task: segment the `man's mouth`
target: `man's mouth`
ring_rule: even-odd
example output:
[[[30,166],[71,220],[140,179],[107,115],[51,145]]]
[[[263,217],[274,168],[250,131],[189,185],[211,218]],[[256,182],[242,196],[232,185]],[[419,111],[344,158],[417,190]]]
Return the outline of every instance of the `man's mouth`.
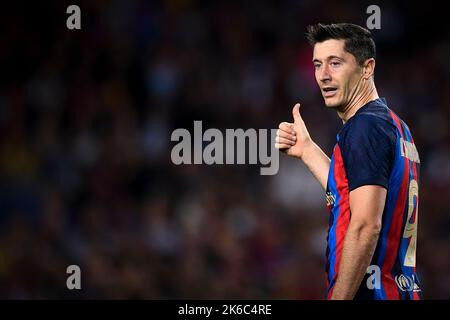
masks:
[[[335,87],[324,87],[322,88],[323,96],[326,97],[331,97],[335,95],[337,91],[337,88]]]

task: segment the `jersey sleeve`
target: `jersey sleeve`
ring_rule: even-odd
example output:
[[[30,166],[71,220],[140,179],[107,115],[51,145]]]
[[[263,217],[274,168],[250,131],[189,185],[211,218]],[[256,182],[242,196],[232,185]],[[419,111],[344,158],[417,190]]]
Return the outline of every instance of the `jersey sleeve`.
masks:
[[[393,165],[395,154],[396,134],[394,128],[386,121],[377,117],[368,115],[358,115],[352,122],[343,135],[340,144],[348,181],[349,192],[363,185],[379,185],[388,188],[390,172]]]

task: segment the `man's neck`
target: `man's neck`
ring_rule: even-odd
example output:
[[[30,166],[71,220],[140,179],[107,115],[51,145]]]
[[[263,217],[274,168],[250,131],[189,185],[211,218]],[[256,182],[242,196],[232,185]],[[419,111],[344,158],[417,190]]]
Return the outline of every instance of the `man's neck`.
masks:
[[[341,110],[343,111],[337,111],[338,115],[342,120],[344,124],[362,107],[371,101],[375,100],[375,99],[379,98],[375,85],[371,83],[368,88],[361,93],[362,94],[357,95],[355,99],[349,103],[350,104]]]

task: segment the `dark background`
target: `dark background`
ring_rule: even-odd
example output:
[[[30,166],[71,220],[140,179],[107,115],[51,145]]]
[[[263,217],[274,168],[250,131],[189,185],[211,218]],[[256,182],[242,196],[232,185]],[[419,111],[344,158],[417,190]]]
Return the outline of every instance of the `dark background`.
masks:
[[[302,103],[302,114],[314,140],[330,155],[341,123],[334,111],[326,110],[313,76],[312,51],[303,36],[308,23],[352,22],[365,26],[367,5],[376,4],[381,7],[381,30],[373,30],[377,45],[376,85],[379,93],[412,130],[421,158],[420,210],[417,262],[426,299],[450,299],[450,215],[448,201],[450,193],[450,48],[448,18],[442,3],[401,1],[396,4],[344,1],[129,1],[67,1],[2,4],[0,38],[0,299],[98,298],[105,299],[323,299],[325,295],[325,253],[328,216],[322,190],[301,162],[280,155],[280,172],[273,176],[260,176],[258,165],[173,165],[170,159],[172,130],[182,127],[193,131],[193,120],[203,120],[203,128],[276,128],[281,121],[291,121],[291,108],[297,101]],[[82,291],[71,291],[66,288],[66,267],[77,263],[82,270]],[[81,9],[81,30],[66,29],[66,6],[77,3]]]

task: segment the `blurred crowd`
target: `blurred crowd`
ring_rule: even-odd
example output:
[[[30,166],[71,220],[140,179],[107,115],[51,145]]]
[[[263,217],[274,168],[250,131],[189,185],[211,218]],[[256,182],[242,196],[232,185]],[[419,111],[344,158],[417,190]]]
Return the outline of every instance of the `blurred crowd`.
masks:
[[[260,176],[258,165],[173,165],[170,158],[172,130],[179,128],[193,129],[193,120],[203,120],[203,128],[276,128],[281,121],[290,121],[292,104],[301,102],[303,117],[313,138],[330,155],[341,123],[335,113],[325,108],[313,76],[312,52],[304,37],[305,27],[311,23],[350,22],[365,25],[367,4],[357,6],[335,1],[211,1],[189,0],[151,1],[95,1],[81,1],[81,30],[67,30],[65,1],[8,4],[2,14],[5,27],[0,29],[0,58],[2,69],[0,84],[0,298],[15,299],[81,298],[86,299],[323,299],[325,295],[325,254],[328,219],[323,191],[301,162],[280,155],[280,172],[273,176]],[[417,262],[426,299],[450,299],[450,210],[445,199],[450,192],[450,68],[447,60],[450,55],[449,32],[432,8],[381,3],[381,30],[373,30],[378,49],[375,79],[379,94],[387,99],[389,106],[410,125],[421,159],[418,253]],[[67,266],[78,265],[81,269],[81,291],[66,289]]]

